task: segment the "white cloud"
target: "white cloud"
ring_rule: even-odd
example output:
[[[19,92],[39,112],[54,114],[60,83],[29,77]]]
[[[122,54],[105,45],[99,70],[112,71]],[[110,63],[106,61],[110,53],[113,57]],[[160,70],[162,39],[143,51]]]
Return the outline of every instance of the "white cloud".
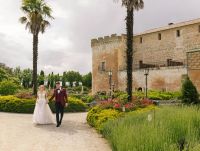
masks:
[[[39,70],[43,69],[47,72],[57,72],[61,73],[68,70],[76,70],[85,73],[91,71],[91,54],[90,41],[92,38],[96,38],[102,36],[110,35],[114,33],[120,34],[125,32],[125,17],[126,13],[125,8],[121,8],[121,1],[114,3],[113,0],[61,0],[57,1],[53,0],[46,0],[53,9],[53,14],[56,20],[51,20],[51,27],[47,29],[45,34],[39,36],[39,58],[38,62]],[[25,31],[24,26],[19,23],[19,18],[24,13],[20,10],[21,0],[0,0],[0,41],[1,45],[0,50],[0,61],[5,63],[12,67],[21,66],[24,68],[32,67],[32,35]],[[176,22],[198,18],[200,13],[199,4],[200,6],[200,0],[173,0],[173,2],[164,0],[144,0],[145,4],[145,8],[135,14],[135,19],[134,32],[140,32],[148,29],[166,25],[170,22]]]
[[[78,5],[85,7],[87,7],[91,5],[92,1],[90,0],[78,0]]]

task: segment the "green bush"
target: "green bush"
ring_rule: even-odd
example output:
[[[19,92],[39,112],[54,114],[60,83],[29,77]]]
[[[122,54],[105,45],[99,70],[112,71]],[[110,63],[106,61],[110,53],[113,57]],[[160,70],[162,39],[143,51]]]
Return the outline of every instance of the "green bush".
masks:
[[[33,100],[24,99],[20,99],[16,97],[12,96],[0,96],[0,111],[7,112],[24,113],[33,113],[34,108],[35,104],[35,101]]]
[[[87,116],[87,121],[91,126],[96,128],[99,131],[101,131],[103,127],[104,123],[105,123],[109,120],[117,119],[121,114],[119,111],[112,109],[103,109],[103,110],[99,107],[98,106],[93,108],[89,111],[89,112]]]
[[[192,82],[189,78],[188,76],[183,83],[182,86],[182,92],[181,90],[182,94],[182,99],[183,103],[189,104],[192,103],[199,103],[199,96],[198,92],[196,88]]]
[[[17,90],[21,87],[12,81],[9,81],[5,80],[5,81],[0,82],[0,95],[12,95],[17,92]]]
[[[92,96],[86,95],[81,98],[81,99],[83,102],[90,103],[96,99]]]
[[[69,97],[80,99],[81,99],[83,95],[81,94],[69,94]]]
[[[181,97],[181,93],[179,92],[166,92],[151,90],[149,91],[148,92],[148,98],[154,100],[165,100],[180,99]],[[133,95],[140,98],[144,98],[145,96],[144,92],[134,92]]]
[[[35,99],[21,99],[14,96],[0,96],[0,111],[6,112],[23,113],[33,113],[35,105]],[[87,107],[81,100],[73,98],[69,98],[69,104],[67,108],[65,108],[65,112],[82,112],[86,111]],[[50,107],[53,112],[55,112],[55,102],[51,101],[52,102],[49,102]]]
[[[87,107],[86,104],[79,99],[73,98],[69,98],[69,105],[66,109],[66,112],[82,112],[86,111]]]

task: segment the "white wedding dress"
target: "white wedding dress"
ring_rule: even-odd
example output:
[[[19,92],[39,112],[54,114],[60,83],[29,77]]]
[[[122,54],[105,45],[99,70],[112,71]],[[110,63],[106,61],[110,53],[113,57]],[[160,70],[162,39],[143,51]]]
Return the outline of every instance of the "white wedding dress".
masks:
[[[48,104],[48,100],[46,98],[46,93],[44,92],[38,92],[38,94],[36,95],[38,95],[34,111],[33,116],[33,123],[36,124],[52,124],[54,123],[53,114]]]

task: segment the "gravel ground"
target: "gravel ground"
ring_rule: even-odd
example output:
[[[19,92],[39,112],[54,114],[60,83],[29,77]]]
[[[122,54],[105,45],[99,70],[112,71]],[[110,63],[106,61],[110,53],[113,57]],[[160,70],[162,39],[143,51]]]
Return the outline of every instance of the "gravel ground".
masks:
[[[65,114],[61,127],[57,128],[55,124],[49,125],[32,125],[32,115],[28,114],[21,114],[1,113],[0,111],[0,151],[111,151],[111,150],[107,142],[98,134],[97,134],[95,130],[91,128],[87,125],[86,120],[87,113],[81,113]]]

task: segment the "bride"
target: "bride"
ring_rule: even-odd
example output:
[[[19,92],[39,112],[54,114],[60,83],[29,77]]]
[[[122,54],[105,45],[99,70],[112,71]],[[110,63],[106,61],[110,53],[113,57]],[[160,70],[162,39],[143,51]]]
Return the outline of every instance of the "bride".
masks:
[[[45,87],[44,85],[40,85],[39,90],[37,94],[37,98],[35,107],[33,115],[33,123],[36,124],[50,124],[54,123],[53,116],[52,112],[48,104],[48,100],[46,90],[45,92]]]

